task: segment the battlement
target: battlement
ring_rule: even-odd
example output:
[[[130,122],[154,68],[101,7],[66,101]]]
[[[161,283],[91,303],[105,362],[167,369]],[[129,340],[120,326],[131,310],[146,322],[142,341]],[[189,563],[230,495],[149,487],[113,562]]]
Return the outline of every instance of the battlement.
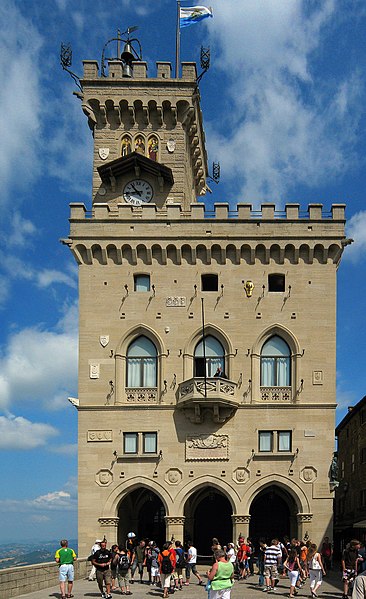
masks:
[[[214,203],[214,210],[208,210],[203,203],[192,203],[189,211],[185,211],[180,204],[167,204],[164,210],[159,209],[155,204],[148,204],[136,207],[126,204],[118,204],[117,209],[105,203],[94,203],[92,211],[88,211],[83,203],[70,203],[71,220],[93,219],[98,220],[112,219],[117,220],[186,220],[214,220],[219,221],[236,219],[242,221],[301,221],[305,220],[312,221],[345,221],[345,204],[332,204],[330,212],[324,212],[322,203],[313,203],[309,204],[306,211],[300,211],[300,204],[294,203],[286,204],[283,211],[277,211],[274,203],[263,203],[260,210],[253,210],[252,204],[244,203],[239,203],[236,210],[230,210],[229,203]]]
[[[107,84],[110,80],[114,83],[118,80],[122,81],[127,85],[131,86],[134,82],[148,78],[148,66],[146,61],[135,61],[132,63],[133,77],[129,78],[123,77],[123,63],[119,60],[112,60],[108,61],[108,71],[107,76],[102,76],[99,72],[99,63],[95,60],[83,60],[83,79],[86,81],[97,80],[101,80]],[[152,79],[162,80],[160,79],[176,81],[196,83],[197,75],[196,63],[192,62],[181,62],[182,75],[178,79],[172,78],[172,63],[163,61],[156,61],[156,76],[149,77],[149,81]]]

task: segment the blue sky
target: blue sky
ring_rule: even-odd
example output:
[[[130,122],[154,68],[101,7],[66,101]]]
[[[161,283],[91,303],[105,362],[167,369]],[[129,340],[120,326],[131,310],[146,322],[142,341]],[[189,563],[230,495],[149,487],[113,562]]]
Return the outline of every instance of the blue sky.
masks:
[[[68,250],[58,242],[68,234],[69,202],[82,201],[90,206],[92,138],[78,100],[72,93],[76,86],[59,65],[60,42],[72,42],[74,72],[82,74],[82,59],[100,59],[103,44],[120,30],[136,24],[151,77],[156,60],[174,60],[176,0],[123,0],[107,3],[101,0],[3,0],[0,6],[0,132],[3,146],[0,157],[1,203],[0,252],[0,440],[2,484],[0,490],[0,541],[76,537],[77,414],[66,398],[77,395],[77,268]],[[279,209],[288,201],[299,202],[304,210],[309,202],[322,202],[326,211],[335,202],[347,202],[348,235],[356,241],[346,251],[339,271],[337,393],[338,419],[365,394],[364,376],[366,327],[365,318],[366,269],[363,256],[366,246],[365,168],[366,6],[362,0],[211,0],[215,16],[182,32],[182,60],[199,60],[200,44],[211,47],[212,67],[201,83],[202,104],[210,162],[221,161],[221,181],[208,201],[251,202],[258,208],[262,201],[275,201]]]

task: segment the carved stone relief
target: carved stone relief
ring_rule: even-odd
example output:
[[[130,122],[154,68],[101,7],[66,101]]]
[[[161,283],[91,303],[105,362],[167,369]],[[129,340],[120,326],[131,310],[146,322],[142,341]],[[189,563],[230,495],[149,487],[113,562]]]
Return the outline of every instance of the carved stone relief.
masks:
[[[89,366],[89,373],[90,379],[99,379],[100,375],[100,364],[98,363],[90,363]]]
[[[300,473],[300,478],[303,482],[308,483],[312,483],[317,477],[317,471],[314,467],[310,466],[307,466],[302,469]]]
[[[239,484],[242,484],[248,481],[250,477],[250,473],[248,469],[243,467],[238,467],[240,468],[235,469],[232,477],[235,482]]]
[[[109,335],[101,335],[99,339],[102,346],[102,347],[106,347],[108,344],[110,339]]]
[[[182,473],[179,469],[175,468],[171,468],[166,472],[165,479],[167,483],[172,485],[176,485],[180,483],[183,477]]]
[[[229,439],[228,435],[222,435],[208,434],[206,435],[201,435],[193,437],[187,437],[186,442],[186,460],[225,460],[229,458],[228,450],[229,448]]]
[[[113,440],[112,435],[112,430],[89,430],[87,433],[87,441],[90,442],[109,442]]]
[[[170,297],[166,297],[166,306],[169,307],[185,307],[186,305],[186,297],[182,296],[168,296]]]
[[[106,487],[110,485],[113,481],[113,473],[108,469],[100,469],[96,474],[95,478],[95,482],[100,486]]]
[[[313,385],[322,385],[323,383],[323,371],[313,371]]]

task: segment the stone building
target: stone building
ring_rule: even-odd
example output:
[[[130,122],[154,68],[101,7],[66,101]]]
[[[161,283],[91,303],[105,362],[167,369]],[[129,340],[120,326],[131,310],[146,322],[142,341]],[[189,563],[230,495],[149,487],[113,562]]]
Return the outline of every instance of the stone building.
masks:
[[[334,523],[336,550],[341,550],[351,539],[356,538],[365,543],[366,539],[366,396],[354,406],[349,408],[347,414],[336,428],[336,435],[338,443],[338,469],[337,476],[339,484],[336,489],[335,498]]]
[[[70,234],[66,240],[79,266],[80,321],[78,414],[79,422],[79,552],[86,555],[95,537],[106,535],[108,541],[123,540],[129,530],[161,542],[166,538],[193,539],[201,554],[208,554],[213,535],[226,544],[241,533],[255,537],[309,534],[315,541],[332,534],[332,496],[328,479],[334,444],[336,321],[336,273],[344,246],[345,205],[336,203],[327,214],[320,204],[310,204],[304,213],[296,202],[278,214],[273,203],[262,204],[260,212],[241,202],[233,212],[226,203],[217,203],[211,211],[205,208],[207,158],[195,63],[182,63],[182,77],[172,79],[170,63],[158,62],[156,77],[148,77],[146,62],[134,62],[132,79],[123,77],[123,63],[112,60],[105,77],[99,75],[97,61],[84,61],[81,102],[94,138],[94,165],[91,209],[78,202],[71,205]],[[214,376],[220,366],[224,376]]]

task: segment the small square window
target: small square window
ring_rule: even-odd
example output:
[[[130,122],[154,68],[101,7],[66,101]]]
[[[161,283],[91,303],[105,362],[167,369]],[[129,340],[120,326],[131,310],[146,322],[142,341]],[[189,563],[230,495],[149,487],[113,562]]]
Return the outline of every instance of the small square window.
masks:
[[[203,274],[205,275],[201,275],[201,287],[202,291],[218,291],[218,275],[214,274]]]
[[[284,292],[285,290],[285,275],[283,274],[269,274],[268,277],[268,291],[271,292]]]
[[[127,454],[137,454],[138,452],[138,434],[136,433],[124,433],[124,453]]]
[[[285,452],[290,452],[292,443],[291,442],[292,438],[291,431],[278,431],[278,451],[280,452],[284,451]]]
[[[157,452],[157,433],[151,432],[147,433],[143,433],[143,453],[146,454],[156,454]]]
[[[273,449],[273,432],[271,431],[260,431],[259,434],[259,451],[262,452],[271,452]]]
[[[139,292],[146,292],[150,291],[150,275],[142,274],[138,274],[140,275],[134,275],[134,291]]]

